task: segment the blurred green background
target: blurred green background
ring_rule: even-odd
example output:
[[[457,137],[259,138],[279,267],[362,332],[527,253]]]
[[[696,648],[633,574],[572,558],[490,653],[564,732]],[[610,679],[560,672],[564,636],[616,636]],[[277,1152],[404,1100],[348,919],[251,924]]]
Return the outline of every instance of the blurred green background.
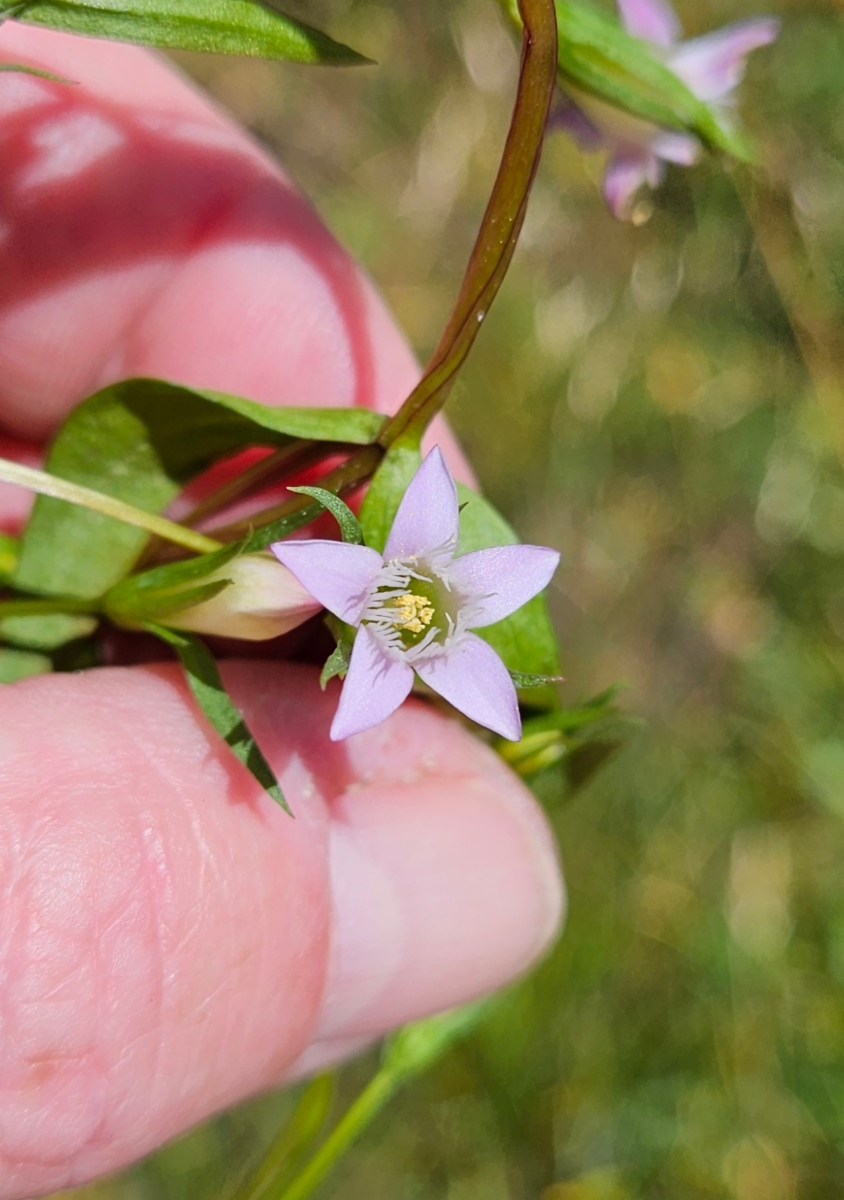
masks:
[[[679,8],[688,35],[761,11],[779,11],[785,22],[779,43],[754,55],[740,97],[770,182],[725,172],[722,163],[674,170],[637,227],[615,224],[600,200],[601,156],[585,157],[560,134],[549,141],[517,257],[450,409],[486,491],[528,540],[558,546],[564,558],[550,600],[563,648],[567,704],[625,679],[625,709],[645,722],[613,760],[576,793],[552,770],[536,781],[560,838],[570,894],[569,924],[553,956],[508,995],[497,1015],[388,1109],[318,1194],[352,1200],[701,1200],[831,1200],[844,1194],[844,189],[844,11],[834,3],[766,5],[687,0]],[[517,51],[493,0],[423,0],[391,6],[382,0],[302,1],[296,10],[378,60],[379,67],[342,72],[183,56],[178,59],[280,156],[342,242],[366,264],[422,358],[433,346],[455,293],[497,163],[516,81]],[[84,1192],[105,1200],[200,1200],[216,1196],[258,1154],[292,1101],[281,1095],[254,1102],[207,1125],[122,1177]],[[372,1075],[373,1055],[342,1072],[340,1108]]]

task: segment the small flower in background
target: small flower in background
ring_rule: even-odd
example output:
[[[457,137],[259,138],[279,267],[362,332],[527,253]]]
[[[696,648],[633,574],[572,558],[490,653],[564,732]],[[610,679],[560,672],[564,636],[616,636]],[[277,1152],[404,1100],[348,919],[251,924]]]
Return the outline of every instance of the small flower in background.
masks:
[[[584,150],[608,149],[609,157],[604,183],[604,194],[612,213],[621,220],[635,217],[634,199],[642,186],[657,187],[664,178],[666,162],[690,167],[698,160],[702,143],[692,134],[664,129],[631,115],[577,89],[560,91],[548,127],[566,129]],[[737,22],[685,43],[678,41],[681,32],[677,16],[666,0],[616,0],[622,24],[629,34],[649,43],[664,62],[697,98],[708,104],[723,123],[731,121],[734,91],[744,75],[747,56],[755,49],[771,43],[779,33],[779,22],[773,18],[758,18]]]
[[[506,667],[490,645],[469,631],[503,620],[547,586],[558,563],[560,554],[549,548],[526,545],[510,545],[477,551],[455,558],[460,513],[455,485],[438,447],[427,455],[402,499],[382,555],[367,546],[320,540],[276,543],[271,550],[327,610],[357,630],[348,671],[330,735],[335,742],[378,724],[396,710],[410,693],[415,672],[432,689],[474,721],[515,742],[522,735],[516,690]]]
[[[225,580],[230,584],[209,599],[182,611],[167,616],[166,625],[188,631],[256,641],[272,639],[293,629],[318,612],[322,607],[289,570],[269,555],[247,554],[236,558],[201,580],[203,585]]]

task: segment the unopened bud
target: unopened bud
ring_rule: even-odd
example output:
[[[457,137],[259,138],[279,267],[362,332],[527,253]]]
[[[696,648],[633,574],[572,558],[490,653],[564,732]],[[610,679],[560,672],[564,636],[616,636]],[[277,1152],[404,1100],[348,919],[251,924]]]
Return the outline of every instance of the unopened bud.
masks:
[[[207,634],[257,641],[274,638],[296,627],[320,610],[321,606],[286,567],[270,556],[261,554],[247,554],[236,558],[202,579],[203,584],[229,579],[229,584],[213,597],[181,612],[168,614],[165,623],[172,627]]]

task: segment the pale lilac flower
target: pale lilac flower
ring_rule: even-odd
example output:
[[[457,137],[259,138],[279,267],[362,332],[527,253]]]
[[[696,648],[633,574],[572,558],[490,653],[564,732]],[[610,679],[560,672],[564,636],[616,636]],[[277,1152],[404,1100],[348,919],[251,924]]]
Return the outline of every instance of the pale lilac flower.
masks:
[[[701,151],[701,143],[693,134],[663,129],[577,90],[573,95],[558,93],[558,103],[552,112],[551,127],[564,127],[585,150],[608,148],[609,158],[604,181],[604,195],[613,214],[623,220],[632,216],[634,196],[645,183],[654,189],[663,180],[666,162],[687,166],[695,164]],[[779,22],[774,18],[756,18],[737,22],[687,42],[679,42],[680,30],[678,18],[666,0],[616,0],[621,20],[628,33],[650,43],[666,64],[699,99],[709,104],[723,122],[730,122],[733,92],[743,77],[748,53],[773,41],[779,33]]]
[[[489,644],[469,630],[490,625],[513,613],[547,585],[559,561],[558,552],[539,546],[509,545],[476,551],[456,558],[459,512],[456,487],[438,447],[427,455],[404,495],[389,534],[383,555],[366,546],[322,540],[276,543],[271,550],[327,610],[357,629],[349,667],[330,735],[335,742],[378,724],[394,712],[409,695],[415,672],[430,687],[474,721],[513,741],[520,739],[521,727],[516,691],[507,668]]]

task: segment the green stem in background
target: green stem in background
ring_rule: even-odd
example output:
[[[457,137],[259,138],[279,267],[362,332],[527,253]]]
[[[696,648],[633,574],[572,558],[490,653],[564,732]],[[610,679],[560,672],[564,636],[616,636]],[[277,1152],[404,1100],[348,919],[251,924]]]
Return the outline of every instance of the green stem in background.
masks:
[[[388,1067],[382,1067],[349,1108],[311,1159],[291,1183],[280,1191],[265,1190],[261,1195],[268,1200],[306,1200],[326,1176],[339,1158],[343,1155],[394,1095],[404,1080]],[[253,1200],[252,1195],[242,1200]]]
[[[159,516],[146,512],[115,498],[39,470],[0,458],[0,480],[26,488],[39,494],[72,503],[147,531],[161,538],[198,553],[209,553],[220,548],[220,543]]]
[[[773,180],[770,172],[751,172],[739,165],[730,176],[803,361],[811,380],[815,398],[824,415],[840,464],[844,467],[844,356],[841,339],[836,286],[824,263],[808,246],[795,215],[793,195],[788,187]]]
[[[504,278],[516,246],[541,153],[545,127],[557,74],[558,48],[556,16],[553,0],[518,0],[524,27],[520,76],[514,110],[499,169],[454,309],[421,381],[381,432],[380,445],[389,447],[402,437],[417,441],[445,401]]]
[[[239,1190],[233,1200],[305,1200],[323,1180],[330,1170],[402,1086],[437,1061],[454,1042],[466,1036],[489,1012],[495,1000],[483,1000],[408,1025],[394,1033],[385,1041],[379,1071],[345,1113],[305,1167],[286,1185],[279,1180],[284,1164],[273,1146],[269,1153],[275,1167],[275,1178],[261,1166],[252,1178],[256,1185]]]
[[[299,1161],[321,1132],[333,1102],[335,1090],[335,1074],[324,1074],[316,1077],[308,1084],[301,1096],[291,1119],[277,1135],[260,1163],[226,1200],[272,1200],[273,1191],[277,1193],[285,1173],[289,1176],[292,1165]]]
[[[51,615],[56,614],[96,614],[99,610],[99,602],[95,600],[85,600],[72,597],[51,597],[49,598],[15,599],[0,601],[0,620],[11,617]]]

